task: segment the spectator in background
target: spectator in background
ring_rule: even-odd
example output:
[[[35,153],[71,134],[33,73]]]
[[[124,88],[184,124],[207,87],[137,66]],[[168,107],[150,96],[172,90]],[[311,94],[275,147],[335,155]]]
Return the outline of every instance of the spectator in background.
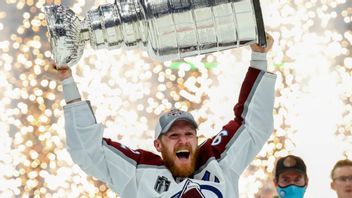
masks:
[[[332,189],[337,192],[336,193],[338,198],[352,198],[352,161],[348,159],[344,159],[346,160],[339,160],[334,166],[331,172],[331,177],[332,181],[330,185],[331,185],[331,189]]]
[[[308,184],[308,180],[309,180],[307,175],[306,166],[304,162],[300,157],[292,155],[288,155],[288,156],[280,158],[277,162],[275,168],[275,175],[274,182],[279,198],[303,198]]]

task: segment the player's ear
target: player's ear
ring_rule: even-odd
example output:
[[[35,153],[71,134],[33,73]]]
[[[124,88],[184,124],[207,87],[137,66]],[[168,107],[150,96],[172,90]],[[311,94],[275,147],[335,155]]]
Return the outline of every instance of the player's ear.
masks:
[[[158,139],[154,140],[154,146],[158,152],[161,152],[161,141],[158,137]]]

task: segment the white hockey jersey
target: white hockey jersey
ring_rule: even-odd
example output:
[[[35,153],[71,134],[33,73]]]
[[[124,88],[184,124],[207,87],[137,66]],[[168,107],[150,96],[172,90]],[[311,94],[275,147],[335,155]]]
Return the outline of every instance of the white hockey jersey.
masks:
[[[83,101],[69,104],[64,107],[66,132],[68,149],[74,162],[78,164],[87,174],[95,177],[106,183],[109,187],[123,198],[235,198],[239,198],[238,182],[240,175],[255,157],[270,136],[273,130],[273,118],[274,90],[276,75],[250,67],[242,85],[238,101],[234,108],[235,118],[224,125],[222,130],[213,137],[201,144],[197,161],[196,171],[192,177],[182,179],[173,177],[170,172],[165,166],[160,156],[142,149],[132,150],[117,142],[103,138],[103,128],[101,124],[97,123],[89,102]]]

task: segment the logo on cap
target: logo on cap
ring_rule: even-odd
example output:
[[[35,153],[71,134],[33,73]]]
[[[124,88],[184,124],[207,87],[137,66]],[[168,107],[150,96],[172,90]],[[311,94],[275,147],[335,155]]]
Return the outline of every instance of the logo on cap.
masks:
[[[168,116],[172,116],[176,117],[177,116],[181,116],[183,113],[183,111],[181,111],[178,109],[174,109],[170,110],[167,114]]]
[[[283,161],[283,165],[286,167],[292,167],[296,166],[297,162],[296,159],[289,156],[290,157],[288,157]]]

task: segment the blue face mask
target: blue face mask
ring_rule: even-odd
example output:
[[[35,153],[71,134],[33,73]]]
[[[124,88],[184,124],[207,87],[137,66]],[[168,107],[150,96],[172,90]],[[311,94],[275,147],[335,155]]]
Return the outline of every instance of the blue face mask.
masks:
[[[306,190],[306,186],[302,187],[301,187],[294,185],[288,185],[290,186],[282,187],[277,187],[277,191],[278,193],[280,198],[303,198],[304,194]]]

